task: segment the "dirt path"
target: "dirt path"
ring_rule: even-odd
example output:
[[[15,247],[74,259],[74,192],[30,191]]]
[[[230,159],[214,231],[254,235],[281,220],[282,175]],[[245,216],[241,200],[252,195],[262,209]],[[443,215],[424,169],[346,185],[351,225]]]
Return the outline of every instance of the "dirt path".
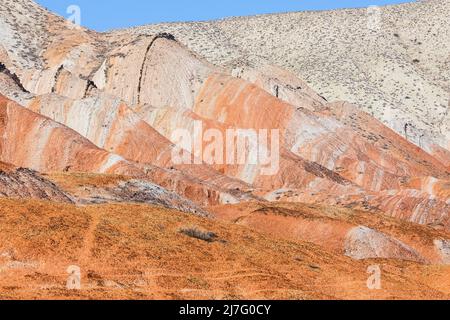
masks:
[[[91,214],[91,221],[88,229],[87,230],[83,245],[79,256],[79,260],[81,263],[85,263],[87,264],[90,260],[90,256],[91,258],[92,251],[95,245],[95,236],[97,228],[98,225],[101,219],[101,215],[100,213],[98,214]]]

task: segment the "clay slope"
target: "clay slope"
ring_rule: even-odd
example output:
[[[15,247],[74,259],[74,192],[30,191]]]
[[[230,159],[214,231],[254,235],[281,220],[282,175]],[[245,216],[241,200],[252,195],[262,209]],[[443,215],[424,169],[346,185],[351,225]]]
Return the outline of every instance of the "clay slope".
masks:
[[[134,92],[126,93],[121,95],[126,101],[132,105],[137,102],[144,103],[157,107],[172,106],[183,109],[193,107],[192,101],[204,101],[203,96],[198,94],[207,88],[211,81],[221,82],[225,81],[225,78],[211,78],[214,80],[208,80],[203,88],[198,84],[206,80],[207,75],[219,71],[193,55],[188,53],[171,39],[169,36],[160,35],[149,39],[145,41],[140,39],[138,41],[123,45],[117,54],[114,50],[101,66],[107,65],[112,66],[106,72],[106,78],[101,80],[97,86],[113,95],[118,95],[117,88],[121,87],[116,83],[118,78],[136,79],[128,82],[132,84],[125,87]],[[230,107],[220,100],[221,94],[225,95],[229,94],[240,95],[247,93],[239,91],[244,84],[244,82],[236,82],[236,86],[231,88],[230,92],[222,92],[218,86],[211,87],[213,100],[217,95],[219,98],[218,103]],[[161,133],[164,129],[166,138],[170,138],[170,133],[181,125],[181,123],[164,123],[165,127],[163,130],[162,126],[156,127]],[[128,66],[135,65],[133,56],[126,53],[131,52],[138,56],[141,51],[138,61],[142,60],[142,73],[133,72]],[[437,176],[441,175],[436,171],[432,172],[428,171],[419,173],[408,170],[404,175],[415,175],[419,174],[427,176],[430,175]],[[231,125],[239,127],[245,126],[255,128],[255,124],[247,124],[237,122],[233,119],[228,119],[227,122]],[[425,159],[432,163],[427,166],[434,166],[445,171],[445,168],[434,159],[429,157]],[[281,123],[272,123],[256,124],[268,128],[279,126],[284,129]],[[180,68],[177,64],[177,61],[190,61],[184,66],[185,72],[179,73]],[[314,125],[322,127],[327,125],[327,123],[334,120],[323,119],[321,123],[315,123]],[[384,175],[384,169],[373,168],[366,171],[373,171],[379,175]],[[204,116],[205,109],[204,104],[197,106],[202,111],[197,111],[197,115]],[[320,164],[330,168],[329,159],[321,159],[319,163]],[[266,99],[266,105],[272,105],[275,100],[267,96],[262,99]],[[301,112],[296,112],[295,117],[292,121],[301,121]],[[253,90],[248,93],[250,97],[257,97],[258,91]],[[120,70],[127,72],[127,74],[121,74],[117,72],[112,73],[114,67]],[[319,128],[315,130],[333,131],[337,129],[336,128]],[[96,75],[105,73],[102,67],[97,72],[93,79],[96,80]],[[281,112],[293,113],[294,108],[285,107],[286,111]],[[143,115],[150,124],[157,126],[149,119],[150,115]],[[377,188],[376,184],[374,185],[362,185],[366,188]],[[348,137],[344,136],[338,143],[345,143]],[[308,160],[316,162],[315,155],[311,155]],[[150,74],[147,70],[150,61],[152,66],[152,70]],[[119,59],[115,64],[110,63],[112,58]],[[171,99],[179,99],[176,97],[183,97],[183,101],[176,101]],[[158,73],[154,66],[159,67],[162,71]],[[249,104],[261,102],[255,98],[255,102],[250,101]],[[238,108],[242,108],[247,107],[247,105],[239,105]],[[154,88],[154,90],[146,92],[147,88]],[[385,177],[392,181],[388,173]],[[178,114],[172,121],[176,120],[180,116]],[[249,117],[244,117],[240,119],[245,121]],[[303,131],[311,128],[299,128]],[[383,150],[378,150],[377,153],[383,153]],[[381,180],[381,188],[385,188]],[[235,111],[240,116],[239,109]],[[371,180],[371,173],[367,177]],[[309,121],[319,122],[314,119]],[[217,114],[222,110],[216,110]],[[298,135],[295,131],[292,135]],[[288,149],[293,145],[287,145]],[[410,147],[414,151],[418,149]],[[335,164],[331,164],[331,170]],[[400,139],[398,136],[393,139]],[[206,115],[207,119],[211,115]],[[223,122],[223,118],[218,120]],[[323,137],[319,135],[319,140]],[[162,77],[166,77],[167,81]],[[103,85],[102,81],[106,81]]]
[[[327,251],[313,244],[286,241],[263,235],[246,228],[199,218],[169,210],[139,205],[108,205],[81,207],[32,201],[20,202],[9,200],[0,200],[2,211],[0,218],[2,229],[0,236],[0,264],[2,295],[4,299],[49,299],[58,298],[85,299],[89,298],[104,299],[325,299],[447,299],[449,292],[445,276],[448,267],[433,268],[413,263],[389,263],[385,260],[356,261]],[[375,263],[383,269],[383,290],[369,290],[367,286],[367,267]],[[81,291],[70,291],[66,289],[68,267],[74,265],[80,268]],[[192,228],[215,233],[216,241],[208,242],[186,236],[179,231]]]
[[[172,161],[172,156],[175,150],[175,145],[152,127],[133,110],[123,102],[113,96],[98,91],[97,95],[78,100],[73,100],[59,95],[51,94],[36,97],[29,102],[28,108],[40,114],[50,117],[55,121],[63,124],[76,131],[99,147],[119,155],[128,160],[145,165],[150,165],[171,170],[178,170],[183,173],[204,182],[231,189],[237,189],[244,190],[250,187],[241,181],[227,177],[205,164],[201,163],[193,165],[180,165]]]
[[[129,52],[142,52],[143,68],[141,74],[131,73],[128,68],[119,68],[130,73],[122,74],[122,78],[135,79],[139,86],[133,91],[145,91],[139,93],[139,99],[136,92],[124,98],[132,105],[138,101],[153,107],[144,109],[152,113],[140,112],[141,116],[167,138],[170,138],[172,131],[181,127],[192,127],[192,120],[207,120],[218,121],[232,127],[260,129],[258,128],[289,130],[285,136],[288,151],[298,146],[299,138],[314,145],[316,140],[307,141],[301,132],[315,131],[312,138],[323,141],[323,136],[329,132],[334,135],[338,129],[344,131],[333,144],[343,144],[346,150],[345,144],[349,143],[348,134],[354,135],[353,128],[336,123],[336,119],[299,110],[292,105],[284,104],[247,82],[225,75],[222,70],[213,67],[192,54],[187,53],[181,46],[171,39],[164,36],[159,36],[148,40],[148,47],[141,40],[134,44],[124,46]],[[385,174],[386,181],[392,181],[390,173],[396,169],[387,167],[386,162],[403,162],[411,154],[417,153],[417,159],[403,172],[394,174],[431,176],[447,178],[448,174],[444,165],[407,142],[403,154],[387,161],[381,158],[390,151],[383,149],[386,145],[379,145],[376,151],[379,155],[371,156],[376,163],[373,169],[366,169],[374,172],[366,174],[370,180],[375,174],[384,175],[385,171],[390,171]],[[353,157],[358,157],[368,149],[373,141],[365,135],[374,134],[375,129],[368,127],[366,133],[356,137],[361,145],[351,146],[347,149],[355,149]],[[338,166],[335,159],[317,159],[317,156],[306,153],[307,160],[316,162],[331,170]],[[108,76],[103,88],[111,94],[118,94],[114,89],[117,76]],[[376,190],[395,187],[382,185],[386,182],[379,181],[371,185],[363,183],[363,187]],[[162,122],[161,117],[168,106],[180,111],[171,114],[167,122]],[[390,144],[395,145],[395,140],[404,140],[398,136],[394,135],[387,128],[382,131],[389,135]],[[118,65],[128,65],[127,60],[133,59],[124,53]],[[191,123],[186,123],[186,108],[193,110]],[[178,61],[188,61],[184,67],[184,72],[179,72]],[[308,126],[297,128],[301,122],[312,123],[313,128]],[[315,95],[313,109],[319,104],[320,98]],[[292,150],[305,158],[305,151]],[[174,97],[183,97],[183,101],[173,101]],[[257,113],[259,118],[253,118],[248,115]],[[331,151],[324,149],[323,153],[329,156]],[[235,97],[235,100],[225,99],[221,97]],[[148,65],[152,66],[151,72],[147,71]],[[211,105],[209,101],[214,101],[216,106]],[[155,89],[146,93],[147,88]],[[130,46],[138,47],[132,51]],[[157,74],[158,69],[164,70]],[[127,86],[131,91],[133,86]],[[383,126],[377,125],[377,130]],[[294,131],[288,126],[295,127]],[[421,167],[417,171],[414,167]],[[225,118],[228,114],[232,117]],[[280,114],[274,115],[274,111]],[[377,183],[382,184],[378,188]],[[241,111],[247,110],[246,114]],[[200,81],[203,85],[199,86]]]
[[[79,86],[62,85],[66,88],[72,88],[70,92],[66,92],[60,85],[51,90],[35,92],[47,94],[30,104],[30,108],[67,125],[91,140],[98,146],[117,153],[130,160],[164,166],[177,167],[170,164],[163,150],[171,151],[172,146],[154,132],[138,118],[127,107],[111,97],[118,94],[114,89],[120,87],[114,82],[126,78],[131,85],[127,85],[128,90],[135,90],[131,95],[121,94],[128,103],[134,103],[139,100],[146,103],[150,103],[162,106],[172,103],[176,104],[176,108],[191,107],[195,100],[195,92],[200,90],[200,85],[190,81],[191,77],[196,78],[195,74],[202,74],[198,81],[204,81],[206,76],[216,69],[187,51],[167,35],[160,35],[149,39],[139,39],[112,51],[92,78],[96,89],[92,93],[95,97],[72,101],[54,96],[55,93],[72,97],[81,96],[85,92],[79,92]],[[247,185],[226,178],[206,167],[197,165],[179,167],[182,171],[206,181],[212,180],[230,189],[241,190],[250,189]],[[164,72],[159,73],[147,73],[144,67],[142,74],[134,72],[130,65],[136,65],[134,55],[140,55],[139,59],[145,68],[146,61],[152,61],[152,65],[160,66]],[[185,68],[187,72],[181,76],[176,61],[191,61]],[[61,75],[66,72],[64,65],[56,75],[58,83],[63,84],[65,79]],[[154,87],[153,83],[161,86],[158,90],[145,93],[145,88]],[[188,97],[187,101],[173,101],[160,99],[170,99],[174,97]],[[242,179],[242,175],[226,170],[227,175]],[[333,187],[334,182],[324,182],[324,190]],[[173,131],[179,123],[173,122],[172,126],[166,129]],[[123,75],[114,71],[113,67],[128,73]],[[95,91],[103,89],[109,95],[105,95]],[[98,79],[97,74],[106,75],[105,79]],[[109,113],[107,122],[103,117],[105,112]],[[81,61],[77,60],[70,64],[77,66]],[[143,145],[140,141],[149,142],[148,146]],[[111,66],[105,71],[102,67],[106,65]],[[156,140],[162,141],[159,145],[152,142]],[[156,160],[155,150],[159,151]],[[189,92],[189,97],[182,91]],[[165,137],[171,137],[169,132]],[[167,81],[159,77],[166,77]],[[99,129],[92,130],[92,126]],[[161,131],[161,126],[156,128]],[[73,75],[70,79],[76,79]],[[133,55],[127,53],[132,51]],[[230,201],[226,199],[221,201]]]
[[[337,190],[338,194],[358,194],[357,188],[349,186],[349,181],[365,190],[365,193],[389,192],[383,200],[373,203],[374,207],[387,202],[391,207],[384,209],[399,217],[398,210],[404,218],[423,223],[423,215],[428,222],[447,218],[449,197],[447,183],[449,174],[445,165],[419,148],[404,139],[377,121],[347,105],[345,113],[339,104],[318,105],[310,107],[313,111],[287,104],[275,98],[260,88],[248,82],[225,75],[218,70],[213,70],[198,94],[195,105],[190,110],[163,107],[164,103],[155,107],[143,106],[136,109],[143,118],[169,139],[174,129],[183,128],[194,134],[194,122],[201,120],[205,131],[212,128],[223,131],[227,128],[278,129],[282,132],[281,170],[274,176],[266,177],[259,175],[260,168],[245,166],[238,168],[227,166],[221,169],[226,173],[252,184],[258,188],[271,190],[268,195],[272,199],[273,190],[287,190],[287,193],[299,194],[300,186],[308,185],[309,189],[302,191],[314,195],[309,200],[322,190]],[[154,43],[150,52],[157,57],[166,57],[166,52],[176,44],[163,40]],[[165,59],[154,58],[165,66],[166,73],[172,72],[175,78],[177,73]],[[410,181],[412,177],[417,177],[424,182],[416,186],[404,182]],[[305,195],[293,197],[297,201],[307,201]],[[435,193],[434,185],[444,187],[444,191]],[[146,102],[150,104],[159,102],[150,99]],[[167,90],[163,97],[172,96]],[[397,193],[392,190],[398,190],[398,197],[394,198]],[[405,203],[409,203],[405,209]]]

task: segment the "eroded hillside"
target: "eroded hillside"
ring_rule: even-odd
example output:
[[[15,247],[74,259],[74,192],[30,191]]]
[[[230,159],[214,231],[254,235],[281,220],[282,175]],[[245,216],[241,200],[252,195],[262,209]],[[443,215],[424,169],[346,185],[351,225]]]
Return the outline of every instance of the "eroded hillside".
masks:
[[[341,299],[349,298],[372,299],[430,298],[445,299],[450,293],[447,287],[441,288],[447,278],[448,267],[432,267],[409,262],[394,262],[386,260],[355,261],[349,258],[323,250],[314,244],[281,240],[255,232],[247,228],[199,218],[165,209],[139,205],[104,205],[79,208],[70,205],[54,204],[36,201],[21,202],[10,200],[0,200],[2,211],[0,222],[2,226],[0,256],[0,285],[2,289],[2,298],[58,298],[84,299],[88,298],[111,299]],[[376,291],[367,289],[367,267],[373,263],[381,265],[384,270],[383,290]],[[70,291],[66,289],[67,267],[74,264],[81,268],[82,291]],[[208,242],[186,236],[180,230],[192,228],[215,233],[215,242]]]
[[[238,72],[248,64],[260,67],[269,64],[277,65],[293,72],[304,79],[318,92],[328,100],[345,100],[356,104],[362,109],[423,148],[432,151],[440,146],[449,150],[450,115],[449,111],[450,63],[449,57],[450,47],[448,15],[450,11],[449,2],[444,0],[429,0],[392,6],[380,7],[376,10],[356,9],[316,12],[305,12],[265,15],[208,22],[159,24],[139,27],[129,31],[117,31],[117,33],[138,35],[170,32],[191,49],[214,63],[232,68]]]

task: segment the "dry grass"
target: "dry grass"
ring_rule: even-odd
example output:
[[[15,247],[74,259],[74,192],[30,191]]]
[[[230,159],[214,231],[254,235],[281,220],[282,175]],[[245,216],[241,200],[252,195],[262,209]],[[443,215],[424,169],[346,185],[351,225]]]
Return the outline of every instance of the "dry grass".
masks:
[[[32,298],[167,299],[224,299],[228,297],[272,299],[385,298],[448,298],[448,296],[425,284],[431,273],[435,277],[443,276],[448,269],[423,266],[411,263],[380,261],[357,262],[345,257],[333,254],[312,244],[280,240],[237,225],[200,218],[170,210],[140,205],[108,205],[81,207],[36,201],[0,200],[0,286],[3,298],[12,299]],[[380,264],[386,270],[383,277],[384,289],[380,291],[371,291],[366,288],[367,266],[375,263]],[[187,225],[195,225],[201,230],[209,230],[227,242],[207,242],[188,237],[180,237],[179,230]],[[69,265],[79,265],[82,271],[82,291],[65,291],[66,270]]]
[[[43,174],[44,177],[50,180],[59,186],[63,189],[69,192],[76,192],[79,187],[89,186],[100,187],[98,188],[105,187],[116,185],[120,182],[130,180],[127,177],[118,175],[99,174],[89,173],[51,173],[49,174]]]

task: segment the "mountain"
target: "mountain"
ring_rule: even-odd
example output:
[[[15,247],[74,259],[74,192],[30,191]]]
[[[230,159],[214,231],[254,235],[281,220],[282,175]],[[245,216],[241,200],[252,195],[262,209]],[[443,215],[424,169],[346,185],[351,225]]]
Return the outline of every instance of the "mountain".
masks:
[[[404,137],[431,153],[444,152],[448,162],[450,115],[449,111],[450,63],[449,57],[450,47],[448,15],[450,3],[444,0],[427,0],[404,4],[380,7],[375,10],[361,9],[276,14],[233,18],[208,22],[158,24],[139,27],[129,30],[118,30],[116,34],[145,35],[168,31],[191,49],[212,62],[238,72],[248,64],[262,69],[268,64],[276,65],[286,69],[303,79],[322,96],[330,101],[343,100],[356,104],[358,108],[372,115]]]
[[[434,265],[434,279],[442,279],[448,270],[450,234],[450,157],[446,108],[439,106],[448,90],[444,56],[449,51],[424,49],[418,62],[406,62],[417,47],[431,45],[439,35],[447,36],[440,9],[447,9],[445,2],[433,1],[381,8],[385,28],[369,32],[360,26],[367,18],[361,9],[259,16],[201,23],[153,25],[101,34],[72,24],[28,0],[5,1],[0,11],[0,159],[5,164],[0,172],[0,192],[6,236],[15,239],[20,235],[12,226],[19,197],[23,212],[37,212],[42,219],[40,239],[29,237],[23,242],[13,241],[3,245],[4,271],[12,264],[23,265],[5,281],[12,284],[33,272],[57,277],[47,283],[38,276],[27,289],[33,298],[36,286],[52,286],[47,297],[74,297],[64,290],[59,271],[43,266],[53,261],[78,263],[87,273],[89,286],[101,287],[101,293],[86,289],[81,297],[195,297],[262,297],[351,298],[358,291],[371,298],[426,297],[448,297],[450,286],[438,287],[430,277],[420,277]],[[221,283],[207,280],[223,272],[217,265],[224,256],[241,266],[223,279],[261,274],[277,277],[278,259],[290,269],[286,281],[258,281],[253,294],[244,295],[236,289],[250,283],[239,279],[225,290]],[[367,292],[360,278],[375,259],[408,274],[403,292],[390,272],[387,289],[378,295]],[[295,255],[308,256],[306,269],[319,273],[318,283],[327,283],[335,274],[346,280],[329,291],[290,280],[303,260]],[[414,28],[421,36],[428,25],[436,34],[406,45],[407,32],[400,33],[401,20],[415,12],[425,12],[431,19],[420,19]],[[264,245],[272,248],[267,254],[276,255],[263,263],[259,252]],[[160,268],[162,276],[144,275],[149,266]],[[193,273],[199,275],[202,288],[191,289]],[[176,279],[165,287],[160,283],[176,269]],[[209,255],[208,267],[201,268],[201,258],[190,253]],[[127,265],[107,269],[120,256]],[[26,233],[36,222],[31,220],[20,225]],[[38,243],[47,241],[55,245],[36,250]],[[68,242],[73,233],[79,234],[76,246]],[[428,87],[417,95],[411,89],[419,85]],[[159,239],[156,248],[147,247],[153,240]],[[11,298],[21,297],[17,291],[9,291]],[[331,29],[327,32],[321,24],[328,21]],[[69,219],[56,227],[52,222]],[[207,254],[208,242],[215,252]],[[148,295],[156,287],[158,294]],[[119,287],[122,293],[111,293]],[[125,280],[113,277],[122,274]]]

